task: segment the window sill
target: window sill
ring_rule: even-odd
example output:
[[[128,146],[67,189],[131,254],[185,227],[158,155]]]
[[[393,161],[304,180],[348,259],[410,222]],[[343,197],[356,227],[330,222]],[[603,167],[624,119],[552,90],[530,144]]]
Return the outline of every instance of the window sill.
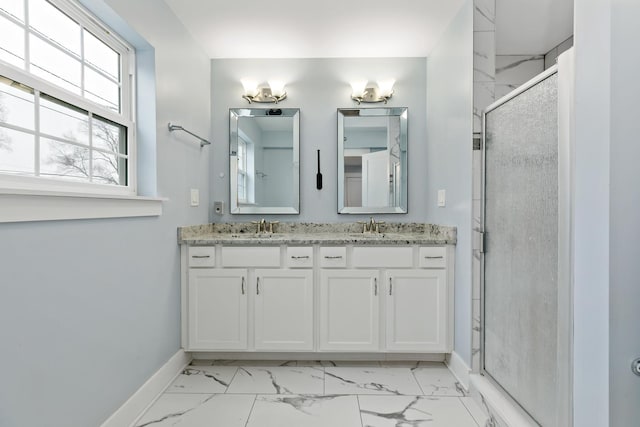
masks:
[[[27,190],[14,190],[0,189],[0,223],[39,221],[134,217],[157,216],[162,215],[162,202],[169,199],[132,196],[84,194],[80,193],[50,192]]]

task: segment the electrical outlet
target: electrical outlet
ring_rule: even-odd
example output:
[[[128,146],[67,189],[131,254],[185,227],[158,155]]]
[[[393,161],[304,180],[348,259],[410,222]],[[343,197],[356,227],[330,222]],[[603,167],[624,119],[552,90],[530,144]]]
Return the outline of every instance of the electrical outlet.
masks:
[[[442,190],[438,190],[438,196],[437,203],[438,207],[445,207],[446,203],[446,192],[443,188]]]
[[[214,212],[219,215],[225,214],[224,213],[224,202],[222,201],[214,201]]]
[[[199,206],[199,189],[191,189],[191,205],[192,207],[196,207]]]

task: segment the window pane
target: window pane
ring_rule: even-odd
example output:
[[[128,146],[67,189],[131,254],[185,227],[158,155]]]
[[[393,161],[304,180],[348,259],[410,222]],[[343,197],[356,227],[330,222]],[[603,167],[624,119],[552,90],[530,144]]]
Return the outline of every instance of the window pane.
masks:
[[[24,0],[0,0],[0,9],[20,20],[22,22],[24,22]]]
[[[45,134],[89,145],[88,130],[88,114],[83,111],[65,104],[55,99],[43,94],[40,99],[40,131]]]
[[[114,78],[115,80],[120,81],[120,59],[119,54],[85,29],[83,30],[84,36],[84,50],[85,60]]]
[[[34,175],[34,158],[35,136],[5,128],[0,125],[0,173],[5,173],[17,175]]]
[[[45,139],[41,139],[40,148],[41,157],[40,160],[40,175],[44,177],[50,177],[67,179],[71,180],[89,182],[90,154],[90,150],[87,148]]]
[[[62,51],[30,34],[30,51],[31,67],[30,71],[34,74],[75,93],[80,95],[80,89],[81,73],[80,62]]]
[[[119,125],[98,117],[94,115],[93,120],[93,147],[110,151],[116,153],[127,154],[127,142],[126,127]]]
[[[91,69],[85,66],[85,97],[93,101],[117,112],[120,112],[119,103],[120,96],[119,85],[110,80]]]
[[[0,34],[3,34],[0,38],[0,60],[4,61],[21,68],[24,68],[24,54],[25,50],[24,45],[24,29],[6,18],[0,15]]]
[[[111,154],[98,151],[93,151],[93,182],[98,183],[114,185],[126,185],[126,158],[121,158],[115,154]]]
[[[5,123],[31,130],[35,130],[34,103],[34,96],[32,90],[19,86],[17,87],[9,85],[12,83],[16,84],[10,80],[0,77],[0,123]]]
[[[29,21],[30,27],[36,30],[54,42],[74,53],[80,55],[80,34],[81,29],[80,25],[66,15],[48,2],[44,0],[29,0]]]

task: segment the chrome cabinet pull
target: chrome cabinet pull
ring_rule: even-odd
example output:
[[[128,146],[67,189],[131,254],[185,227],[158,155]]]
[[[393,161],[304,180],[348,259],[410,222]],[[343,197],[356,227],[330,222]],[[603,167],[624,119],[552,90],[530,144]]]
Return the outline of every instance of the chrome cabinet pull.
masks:
[[[389,281],[389,295],[392,295],[393,289],[392,279],[390,276]]]
[[[243,275],[241,282],[241,289],[242,295],[245,295],[245,278]]]
[[[377,278],[374,278],[374,295],[377,296],[378,294],[378,287]]]
[[[292,259],[308,259],[311,257],[307,256],[291,256]]]
[[[206,258],[210,258],[210,255],[193,255],[190,257],[198,259]]]
[[[443,256],[426,256],[423,258],[428,259],[442,259],[445,257]]]
[[[324,256],[325,259],[341,259],[344,257],[340,255],[341,256]]]
[[[258,276],[257,281],[256,295],[259,295],[260,293],[260,279]]]

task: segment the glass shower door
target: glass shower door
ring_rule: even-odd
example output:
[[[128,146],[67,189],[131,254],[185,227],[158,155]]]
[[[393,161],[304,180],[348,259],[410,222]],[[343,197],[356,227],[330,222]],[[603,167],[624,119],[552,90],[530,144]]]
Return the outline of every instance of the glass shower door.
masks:
[[[484,171],[485,175],[484,220],[485,241],[483,301],[483,373],[489,376],[535,420],[543,426],[558,426],[558,406],[561,401],[558,391],[559,366],[558,359],[558,200],[559,196],[558,141],[558,75],[550,72],[485,113]]]

